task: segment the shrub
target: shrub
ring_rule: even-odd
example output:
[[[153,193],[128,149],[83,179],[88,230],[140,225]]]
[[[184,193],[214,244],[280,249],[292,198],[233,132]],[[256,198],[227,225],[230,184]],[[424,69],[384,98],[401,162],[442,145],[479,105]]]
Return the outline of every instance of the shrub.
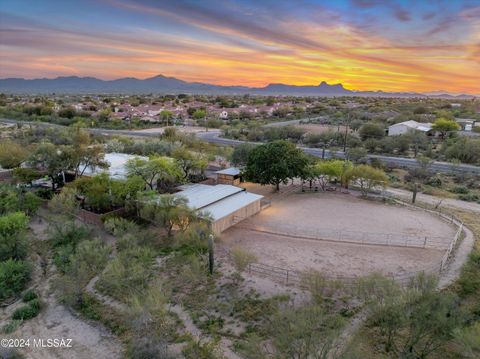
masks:
[[[19,326],[22,322],[22,320],[12,320],[2,328],[2,332],[6,334],[9,334],[15,331]],[[1,355],[2,353],[0,352],[0,358],[5,358],[5,357]],[[7,358],[9,358],[8,356]]]
[[[450,189],[450,192],[458,194],[467,194],[469,193],[469,189],[463,186],[457,186]]]
[[[138,292],[146,287],[152,275],[152,266],[155,254],[152,250],[144,247],[134,247],[125,250],[109,263],[106,269],[97,283],[97,285],[101,290],[117,299],[124,300],[129,294]]]
[[[62,245],[71,244],[75,245],[83,239],[87,238],[89,236],[90,232],[89,228],[82,225],[78,226],[72,221],[61,225],[55,226],[51,229],[51,234],[50,238],[52,242],[55,247]]]
[[[68,265],[69,267],[71,257],[74,253],[75,250],[73,245],[69,243],[62,246],[59,246],[56,250],[53,259],[54,263],[59,271],[63,273],[65,273],[68,269]]]
[[[438,188],[442,186],[442,180],[438,177],[431,177],[424,183],[433,187],[437,187]]]
[[[247,250],[237,246],[233,248],[232,248],[231,252],[232,258],[236,267],[239,271],[241,271],[245,270],[248,266],[248,265],[257,261],[257,257],[252,253]]]
[[[0,263],[0,300],[3,300],[12,296],[22,291],[30,278],[31,266],[27,263],[21,260],[16,260],[10,259]]]
[[[49,200],[53,197],[53,193],[51,189],[41,188],[34,193],[38,196],[38,197]]]
[[[480,290],[480,277],[478,274],[480,271],[480,252],[476,251],[472,251],[467,262],[462,269],[461,275],[458,281],[460,287],[459,291],[460,295],[464,296],[475,293]]]
[[[480,197],[477,195],[473,193],[470,193],[466,194],[461,194],[457,197],[461,200],[471,202],[475,202],[480,200]]]
[[[104,226],[107,231],[116,236],[121,236],[128,233],[134,233],[138,232],[138,226],[133,222],[123,218],[119,217],[108,218],[104,223]]]
[[[202,343],[196,340],[191,340],[185,347],[182,351],[182,354],[188,359],[213,359],[218,358],[220,354],[219,350],[218,345],[215,341],[210,342]]]
[[[23,301],[25,302],[29,302],[33,300],[38,298],[38,296],[35,291],[31,290],[27,290],[29,291],[25,292],[22,298]]]
[[[25,357],[15,349],[5,348],[0,347],[0,358],[5,359],[24,359]]]
[[[41,304],[39,300],[38,299],[34,299],[28,303],[29,304],[18,308],[14,311],[12,315],[12,319],[17,320],[27,320],[36,317],[39,313],[41,309]]]
[[[14,212],[0,217],[0,262],[10,258],[17,259],[22,259],[26,256],[28,247],[28,242],[24,235],[24,232],[27,226],[28,218],[23,212]]]

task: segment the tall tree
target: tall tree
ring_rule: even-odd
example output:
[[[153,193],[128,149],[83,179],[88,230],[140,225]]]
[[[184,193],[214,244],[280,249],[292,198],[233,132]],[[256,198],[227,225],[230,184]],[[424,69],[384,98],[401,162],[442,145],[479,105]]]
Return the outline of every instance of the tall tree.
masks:
[[[291,142],[280,140],[257,146],[252,150],[248,158],[246,169],[246,177],[250,180],[264,185],[269,184],[275,185],[278,192],[280,183],[287,183],[288,180],[296,177],[302,177],[307,167],[309,160],[307,156]]]
[[[181,176],[180,171],[175,161],[167,157],[158,156],[147,160],[137,157],[130,160],[126,163],[126,167],[128,176],[137,176],[141,178],[149,189],[153,190],[157,182],[160,182],[164,180],[168,180],[171,178],[179,179]]]
[[[184,147],[177,147],[172,153],[172,157],[174,157],[178,165],[181,169],[183,173],[183,179],[186,180],[192,175],[196,173],[203,173],[207,166],[207,161],[205,157],[199,153],[193,152]]]
[[[456,131],[460,129],[460,127],[454,120],[450,120],[445,118],[439,118],[432,124],[432,129],[439,132],[442,139],[446,139],[445,138],[449,132],[451,132]]]
[[[388,182],[388,178],[384,171],[367,165],[361,165],[354,167],[351,171],[351,177],[355,180],[360,184],[360,188],[363,196],[367,196],[370,190],[376,186],[380,186],[384,187]]]
[[[68,146],[55,146],[53,143],[45,142],[39,145],[31,155],[28,160],[28,163],[37,169],[45,171],[52,181],[52,189],[55,190],[57,184],[63,183],[62,173],[67,170],[73,170],[72,163],[72,153]]]

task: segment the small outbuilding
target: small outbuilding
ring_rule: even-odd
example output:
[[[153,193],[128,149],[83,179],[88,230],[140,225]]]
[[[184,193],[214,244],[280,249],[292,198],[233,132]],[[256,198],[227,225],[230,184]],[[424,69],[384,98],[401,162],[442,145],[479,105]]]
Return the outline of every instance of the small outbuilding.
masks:
[[[261,201],[263,196],[247,192],[245,189],[230,185],[220,184],[212,186],[201,184],[192,184],[179,187],[182,190],[174,195],[181,196],[187,199],[187,203],[189,207],[196,210],[201,213],[208,214],[211,218],[211,224],[213,232],[219,234],[237,223],[254,215],[261,210]]]
[[[225,184],[229,185],[238,186],[240,183],[240,169],[239,169],[235,167],[232,167],[221,170],[215,172],[216,176],[216,183],[219,184]]]

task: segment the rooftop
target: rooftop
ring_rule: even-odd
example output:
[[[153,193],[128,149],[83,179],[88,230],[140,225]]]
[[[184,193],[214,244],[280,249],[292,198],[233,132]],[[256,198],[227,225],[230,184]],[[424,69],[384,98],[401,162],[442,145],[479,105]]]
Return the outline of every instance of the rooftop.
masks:
[[[224,170],[217,171],[214,173],[219,174],[235,176],[240,174],[240,169],[239,169],[235,167],[229,167],[231,168],[222,169]]]
[[[141,158],[147,160],[149,159],[143,156],[139,156],[121,153],[106,153],[104,158],[106,162],[110,165],[108,169],[94,168],[88,167],[84,172],[84,176],[93,176],[102,173],[107,173],[111,178],[118,179],[122,179],[126,178],[127,172],[125,166],[128,160],[135,158]]]
[[[195,184],[191,185],[186,185],[179,187],[183,190],[175,195],[185,197],[188,201],[189,207],[194,209],[201,210],[202,213],[208,213],[214,221],[227,216],[244,207],[264,197],[263,196],[247,192],[241,188],[229,185],[222,185],[222,184],[213,186],[200,184]]]
[[[178,187],[183,190],[177,194],[185,197],[188,201],[188,205],[192,208],[198,209],[202,209],[207,206],[213,203],[239,192],[244,191],[244,189],[238,187],[227,185],[220,184],[213,186],[201,184],[189,184]]]

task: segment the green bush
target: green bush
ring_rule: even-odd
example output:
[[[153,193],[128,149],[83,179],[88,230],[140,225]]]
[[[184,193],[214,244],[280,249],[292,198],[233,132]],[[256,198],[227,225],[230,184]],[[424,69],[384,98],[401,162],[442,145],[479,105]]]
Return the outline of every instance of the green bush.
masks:
[[[469,189],[467,187],[461,186],[458,186],[451,188],[449,191],[453,193],[460,194],[467,194],[469,193]]]
[[[20,353],[15,349],[5,348],[1,348],[0,346],[0,358],[5,359],[23,359],[26,357]]]
[[[56,226],[52,231],[50,238],[52,242],[55,247],[64,245],[69,244],[75,245],[82,240],[88,238],[90,234],[90,231],[88,227],[82,225],[78,226],[72,221],[61,226]]]
[[[35,291],[31,290],[27,290],[29,291],[25,292],[22,298],[23,301],[25,302],[29,302],[33,300],[38,298],[38,296]]]
[[[252,253],[247,250],[240,247],[236,246],[231,251],[232,258],[234,262],[236,268],[240,271],[242,271],[246,269],[251,263],[255,263],[257,261],[257,257]]]
[[[459,293],[463,296],[469,295],[480,291],[480,277],[478,274],[480,271],[480,252],[476,251],[471,253],[467,262],[462,269],[461,275],[458,281],[460,288]]]
[[[28,303],[29,304],[18,308],[14,311],[12,315],[12,319],[17,320],[27,320],[36,317],[39,313],[41,309],[41,304],[39,300],[38,299],[34,299]]]
[[[123,218],[119,217],[113,217],[108,219],[104,222],[104,226],[107,231],[116,236],[121,236],[127,233],[134,233],[138,232],[138,226],[133,222]]]
[[[442,186],[442,180],[438,177],[431,177],[424,183],[433,187],[437,187],[438,188]]]
[[[0,301],[15,295],[23,290],[26,284],[30,278],[31,268],[30,264],[25,262],[21,260],[16,260],[10,259],[0,263]]]
[[[53,258],[54,263],[59,271],[63,273],[65,273],[68,269],[68,267],[70,263],[71,257],[74,253],[75,249],[73,245],[69,243],[70,244],[63,245],[58,247],[55,251]]]
[[[470,193],[466,194],[462,194],[458,195],[458,199],[469,202],[475,202],[480,200],[480,197],[477,195],[473,193]]]
[[[3,333],[8,334],[9,334],[15,331],[19,326],[22,322],[22,320],[12,320],[7,324],[3,326],[2,331]],[[4,358],[3,355],[2,357],[0,352],[0,358]]]
[[[53,197],[53,193],[51,189],[41,188],[34,193],[40,198],[49,200]]]

